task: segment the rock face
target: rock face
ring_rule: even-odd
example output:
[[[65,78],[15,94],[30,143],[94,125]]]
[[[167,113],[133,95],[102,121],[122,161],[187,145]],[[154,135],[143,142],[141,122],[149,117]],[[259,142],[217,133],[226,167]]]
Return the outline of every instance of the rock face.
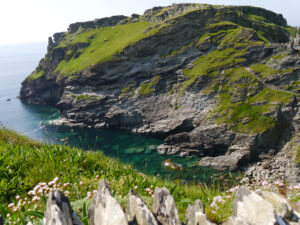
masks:
[[[83,224],[79,219],[73,212],[72,208],[71,207],[69,199],[65,196],[59,191],[51,191],[49,194],[48,200],[47,202],[45,215],[43,219],[43,224],[46,225],[83,225]]]
[[[199,164],[222,170],[235,170],[260,160],[272,150],[277,154],[299,131],[299,96],[300,54],[291,52],[287,45],[293,29],[287,26],[286,20],[280,15],[264,9],[252,7],[215,6],[196,4],[175,4],[168,7],[156,7],[146,11],[143,15],[128,17],[119,16],[70,25],[68,32],[55,34],[49,41],[48,53],[35,70],[22,84],[20,99],[32,103],[55,105],[60,111],[61,118],[53,123],[74,126],[88,126],[98,128],[115,128],[162,137],[165,143],[157,149],[161,154],[178,154],[182,156],[192,155],[205,157]]]
[[[158,223],[156,219],[151,211],[143,200],[132,190],[131,189],[129,193],[128,206],[128,219],[131,223],[129,224],[132,224],[135,220],[138,225],[158,225]]]
[[[102,180],[99,183],[98,190],[96,195],[93,200],[93,202],[90,207],[88,211],[88,217],[91,225],[111,225],[115,224],[124,225],[128,225],[128,222],[126,216],[117,200],[112,196],[110,192],[108,183],[106,181]]]
[[[229,218],[225,225],[258,225],[256,224],[265,225],[283,225],[291,223],[298,223],[299,219],[298,217],[289,204],[286,199],[274,193],[270,192],[262,192],[260,196],[257,193],[253,192],[246,188],[242,187],[236,192],[235,199],[233,205],[233,216]]]
[[[164,225],[181,225],[181,223],[173,196],[170,193],[166,188],[156,188],[154,192],[154,202],[153,211],[160,223]]]
[[[188,225],[213,225],[213,223],[209,222],[205,214],[204,215],[204,210],[202,202],[200,200],[196,200],[195,204],[193,206],[189,205],[187,209],[186,216],[185,224]]]

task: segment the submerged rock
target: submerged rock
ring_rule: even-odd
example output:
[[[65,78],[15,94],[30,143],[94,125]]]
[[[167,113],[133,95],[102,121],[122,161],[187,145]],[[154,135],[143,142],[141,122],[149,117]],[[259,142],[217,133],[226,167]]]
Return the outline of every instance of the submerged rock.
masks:
[[[173,197],[168,190],[169,189],[163,188],[156,188],[154,192],[154,202],[153,211],[160,223],[164,225],[181,225],[181,224],[175,202]]]
[[[43,220],[43,224],[46,225],[83,225],[83,224],[80,220],[74,213],[71,207],[69,199],[65,196],[59,191],[55,190],[57,191],[50,191],[46,207],[46,211]]]
[[[182,172],[184,171],[184,170],[183,166],[176,164],[173,160],[169,159],[167,159],[162,162],[163,166],[167,169],[174,170],[178,170]]]
[[[143,200],[132,190],[131,189],[129,193],[128,206],[128,219],[131,225],[133,221],[136,221],[138,225],[158,225],[158,223],[156,219],[151,211]]]
[[[88,217],[91,225],[116,225],[114,224],[123,225],[128,225],[128,223],[127,218],[120,205],[117,201],[111,194],[110,192],[108,183],[104,180],[100,180],[98,188],[97,194],[94,196],[93,201],[88,211]]]

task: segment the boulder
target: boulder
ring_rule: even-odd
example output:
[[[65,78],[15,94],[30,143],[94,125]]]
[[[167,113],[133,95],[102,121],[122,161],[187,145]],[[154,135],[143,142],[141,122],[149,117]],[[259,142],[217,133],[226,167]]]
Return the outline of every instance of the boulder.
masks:
[[[153,211],[159,221],[162,225],[181,225],[181,221],[180,221],[177,208],[173,197],[170,193],[167,188],[163,187],[164,188],[156,188],[154,192],[154,209]]]
[[[132,190],[131,189],[129,193],[128,208],[128,219],[130,222],[135,221],[139,225],[158,225],[157,219],[155,217],[144,201],[139,197],[137,193]]]
[[[233,217],[229,219],[226,224],[228,225],[233,224],[240,225],[273,225],[278,224],[282,225],[286,224],[282,218],[276,214],[273,205],[264,199],[259,195],[255,193],[244,187],[242,187],[237,190],[233,204]]]
[[[195,205],[191,206],[190,204],[187,209],[186,216],[185,224],[188,225],[212,225],[212,223],[208,221],[208,220],[205,214],[204,215],[204,210],[202,202],[200,200],[196,200]]]
[[[270,203],[272,204],[275,210],[276,214],[285,219],[290,220],[294,218],[292,217],[297,217],[292,215],[294,215],[293,210],[289,203],[288,202],[284,197],[277,194],[273,192],[267,192],[265,191],[261,193],[261,196]]]
[[[108,183],[104,180],[100,180],[97,193],[94,198],[92,203],[88,211],[88,217],[91,225],[128,225],[128,222],[125,214],[122,209],[120,205],[117,201],[111,194]]]
[[[50,192],[46,206],[46,211],[43,220],[43,224],[46,225],[83,225],[83,224],[80,220],[74,213],[71,207],[69,199],[59,191],[55,190]]]

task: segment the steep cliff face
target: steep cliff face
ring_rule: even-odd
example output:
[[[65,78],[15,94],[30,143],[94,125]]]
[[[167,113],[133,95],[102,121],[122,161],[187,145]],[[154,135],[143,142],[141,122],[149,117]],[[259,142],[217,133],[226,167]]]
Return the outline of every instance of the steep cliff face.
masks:
[[[297,119],[299,95],[300,55],[291,51],[287,46],[291,34],[295,33],[295,29],[288,27],[286,21],[282,16],[261,8],[247,7],[226,7],[195,4],[175,4],[168,7],[158,7],[148,10],[142,15],[135,14],[130,17],[117,16],[83,23],[71,24],[67,32],[55,34],[53,39],[49,39],[48,53],[36,69],[22,84],[19,98],[30,103],[49,104],[57,106],[60,110],[61,118],[57,123],[73,126],[83,126],[116,128],[165,137],[165,144],[159,147],[159,153],[171,154],[207,156],[202,159],[200,164],[218,169],[227,169],[234,170],[250,162],[259,160],[271,150],[279,151],[298,131],[298,123]]]

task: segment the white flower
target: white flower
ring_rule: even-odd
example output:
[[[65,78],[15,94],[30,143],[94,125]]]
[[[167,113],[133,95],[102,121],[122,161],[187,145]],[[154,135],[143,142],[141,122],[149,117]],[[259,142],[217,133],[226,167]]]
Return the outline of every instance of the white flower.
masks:
[[[68,196],[70,192],[69,191],[65,191],[64,193],[67,197]]]
[[[53,181],[56,183],[58,183],[59,179],[58,177],[55,177]]]
[[[40,197],[36,196],[34,196],[32,200],[32,202],[40,201]]]
[[[14,203],[10,203],[8,206],[8,208],[13,208],[14,207]]]
[[[97,194],[97,190],[93,190],[93,194]]]
[[[19,195],[17,195],[16,198],[16,200],[20,200],[21,199]]]
[[[83,182],[81,181],[79,183],[81,187],[83,184]]]

